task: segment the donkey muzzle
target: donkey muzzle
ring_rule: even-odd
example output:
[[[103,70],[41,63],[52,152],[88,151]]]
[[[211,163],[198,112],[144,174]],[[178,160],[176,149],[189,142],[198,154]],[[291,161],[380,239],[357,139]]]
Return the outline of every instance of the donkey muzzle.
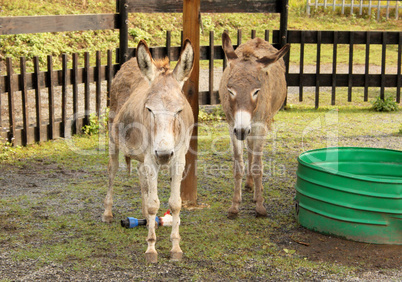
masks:
[[[170,162],[170,161],[174,155],[174,151],[172,150],[155,150],[155,154],[157,162],[162,165],[167,163]]]
[[[251,128],[249,127],[245,128],[234,128],[234,130],[233,132],[237,139],[242,141],[245,140],[250,133],[251,132]]]

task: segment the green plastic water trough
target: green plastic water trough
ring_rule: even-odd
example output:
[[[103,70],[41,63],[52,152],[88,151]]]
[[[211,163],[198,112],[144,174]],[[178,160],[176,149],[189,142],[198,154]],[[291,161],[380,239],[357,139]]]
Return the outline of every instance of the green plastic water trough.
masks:
[[[384,149],[349,147],[335,147],[308,151],[301,154],[298,159],[298,163],[295,204],[296,208],[296,218],[301,225],[307,228],[321,233],[334,235],[357,241],[380,244],[391,244],[402,245],[402,151]]]

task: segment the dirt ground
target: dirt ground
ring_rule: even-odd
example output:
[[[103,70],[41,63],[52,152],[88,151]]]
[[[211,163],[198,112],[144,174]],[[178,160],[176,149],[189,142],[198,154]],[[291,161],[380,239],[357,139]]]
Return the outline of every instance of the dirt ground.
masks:
[[[298,255],[312,261],[318,261],[332,263],[338,263],[345,266],[355,267],[361,271],[359,280],[353,277],[351,281],[400,281],[402,277],[402,245],[379,245],[355,242],[310,231],[302,227],[298,227],[290,232],[277,232],[270,238],[276,243],[280,249],[296,250]],[[2,277],[17,281],[47,281],[48,279],[62,281],[113,281],[142,280],[145,274],[141,272],[121,270],[106,265],[103,271],[93,271],[89,270],[76,272],[71,270],[67,272],[62,271],[71,267],[68,263],[61,264],[53,263],[37,270],[35,259],[28,259],[20,261],[15,261],[9,256],[12,246],[0,240],[0,282]],[[69,179],[77,179],[88,177],[88,173],[82,170],[67,170],[56,163],[36,158],[33,163],[18,167],[5,167],[0,164],[0,192],[4,197],[26,195],[28,199],[34,199],[45,193],[62,193],[60,185]],[[163,265],[153,266],[154,271],[159,269],[167,275],[164,280],[175,279],[186,280],[186,274],[178,273],[179,269],[174,265]],[[71,205],[61,208],[57,213],[64,214],[73,212],[78,199],[71,199]],[[47,216],[44,207],[37,207],[36,216],[45,220]],[[0,224],[0,232],[12,233],[16,231],[12,227]],[[97,210],[96,203],[85,203]],[[44,171],[52,171],[51,175],[40,173]],[[146,272],[147,268],[142,265],[138,267]],[[0,220],[4,216],[4,212],[0,212]],[[303,275],[302,270],[298,269],[301,278]],[[41,244],[46,242],[36,242]]]
[[[318,261],[332,263],[337,263],[347,266],[355,267],[361,271],[362,280],[391,281],[397,281],[402,278],[402,245],[379,245],[355,242],[310,231],[302,227],[298,227],[290,232],[278,232],[270,238],[282,249],[296,250],[298,255],[312,261]],[[0,193],[5,197],[21,195],[25,195],[29,198],[35,199],[44,193],[59,193],[60,184],[73,178],[78,179],[89,176],[87,172],[78,170],[68,170],[55,163],[40,159],[35,159],[34,165],[30,164],[20,167],[5,167],[0,164]],[[54,263],[36,270],[36,262],[33,258],[17,262],[8,256],[12,246],[0,240],[0,274],[12,281],[31,281],[35,280],[44,281],[49,279],[62,281],[71,280],[76,281],[80,280],[99,281],[119,281],[129,279],[137,279],[143,276],[140,272],[129,273],[106,266],[103,272],[94,272],[90,270],[77,272],[71,271],[67,273],[62,270],[70,267],[67,263],[62,265]],[[185,279],[186,275],[182,273],[174,273],[178,271],[174,265],[160,265],[154,267],[169,271],[173,277]],[[76,199],[71,199],[73,204],[58,211],[61,214],[73,212]],[[38,207],[36,213],[38,217],[45,220],[48,215],[42,208]],[[0,232],[15,232],[12,226],[0,225]],[[40,173],[44,171],[53,171],[50,175]],[[0,218],[4,215],[2,211]]]
[[[334,262],[349,266],[360,267],[366,271],[376,272],[380,273],[385,269],[401,269],[402,263],[402,245],[380,245],[356,242],[340,238],[324,235],[301,227],[288,234],[284,234],[273,238],[282,248],[295,249],[300,256],[308,258],[309,260],[318,261]]]

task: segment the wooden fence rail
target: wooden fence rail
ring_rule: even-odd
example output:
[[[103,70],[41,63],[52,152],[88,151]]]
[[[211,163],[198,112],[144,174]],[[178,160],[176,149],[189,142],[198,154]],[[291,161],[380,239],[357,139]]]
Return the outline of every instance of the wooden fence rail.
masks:
[[[0,119],[1,136],[17,144],[27,144],[37,141],[48,140],[60,137],[67,137],[80,131],[83,125],[88,124],[90,113],[100,113],[102,109],[108,106],[108,95],[112,79],[117,70],[119,65],[113,61],[113,52],[119,52],[110,50],[107,53],[107,65],[101,65],[101,52],[97,52],[95,66],[90,66],[88,52],[84,56],[84,67],[79,67],[78,54],[72,54],[73,65],[71,69],[67,69],[67,55],[62,56],[62,70],[53,70],[53,57],[49,56],[47,62],[47,71],[39,71],[39,59],[34,57],[34,72],[26,73],[26,58],[21,58],[19,65],[21,73],[14,73],[14,62],[8,57],[6,61],[7,74],[0,76],[0,105],[2,112]],[[299,100],[302,101],[305,87],[315,87],[315,106],[319,107],[320,87],[332,87],[331,104],[335,104],[337,87],[348,87],[348,100],[352,101],[354,87],[364,87],[364,99],[368,101],[368,89],[372,87],[380,88],[380,95],[384,97],[384,88],[396,88],[395,100],[400,103],[400,92],[402,84],[401,67],[402,32],[360,32],[338,31],[309,31],[289,30],[287,35],[289,44],[300,46],[299,59],[300,63],[299,72],[287,73],[288,87],[299,87]],[[199,101],[201,105],[219,103],[218,92],[213,88],[214,80],[215,60],[225,60],[224,54],[220,45],[215,45],[213,32],[210,32],[210,46],[200,46],[200,60],[209,60],[209,89],[199,93]],[[171,33],[167,31],[166,46],[150,48],[154,57],[161,58],[167,56],[173,61],[178,60],[181,47],[171,46]],[[333,51],[332,73],[321,73],[321,44],[332,44]],[[353,45],[360,45],[365,47],[365,73],[353,73]],[[381,73],[377,74],[370,73],[370,48],[374,44],[382,47]],[[338,48],[340,44],[349,46],[349,73],[339,73],[337,68]],[[307,45],[317,46],[316,51],[316,73],[304,73],[304,65]],[[385,73],[387,46],[397,46],[397,73]],[[274,45],[278,45],[281,33],[275,29],[270,35],[270,31],[264,31],[265,39],[269,40],[271,35]],[[237,35],[237,45],[241,43],[242,34],[240,29]],[[129,57],[135,55],[135,49],[128,49]],[[253,31],[250,37],[255,37],[257,32]]]

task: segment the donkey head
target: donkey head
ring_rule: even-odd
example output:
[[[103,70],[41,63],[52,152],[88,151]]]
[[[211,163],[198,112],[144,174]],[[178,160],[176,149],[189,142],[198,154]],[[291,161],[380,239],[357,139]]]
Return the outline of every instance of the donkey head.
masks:
[[[144,111],[144,119],[150,122],[149,126],[151,138],[151,152],[154,156],[157,163],[162,164],[168,163],[173,157],[176,149],[184,140],[186,132],[183,123],[182,111],[185,106],[187,101],[182,92],[183,83],[189,78],[193,67],[194,59],[194,50],[189,40],[186,40],[177,64],[173,71],[169,70],[169,62],[167,59],[155,62],[145,42],[140,40],[137,50],[137,63],[143,75],[148,81],[150,85],[147,95]]]
[[[227,84],[227,90],[229,94],[229,100],[232,112],[234,123],[233,134],[240,140],[244,140],[250,133],[254,114],[261,95],[267,94],[261,93],[263,74],[269,70],[270,66],[285,55],[289,49],[289,45],[285,45],[282,49],[275,53],[261,58],[255,57],[253,52],[250,48],[243,51],[243,56],[239,57],[235,52],[228,33],[224,32],[222,36],[222,46],[228,60],[229,76]]]

